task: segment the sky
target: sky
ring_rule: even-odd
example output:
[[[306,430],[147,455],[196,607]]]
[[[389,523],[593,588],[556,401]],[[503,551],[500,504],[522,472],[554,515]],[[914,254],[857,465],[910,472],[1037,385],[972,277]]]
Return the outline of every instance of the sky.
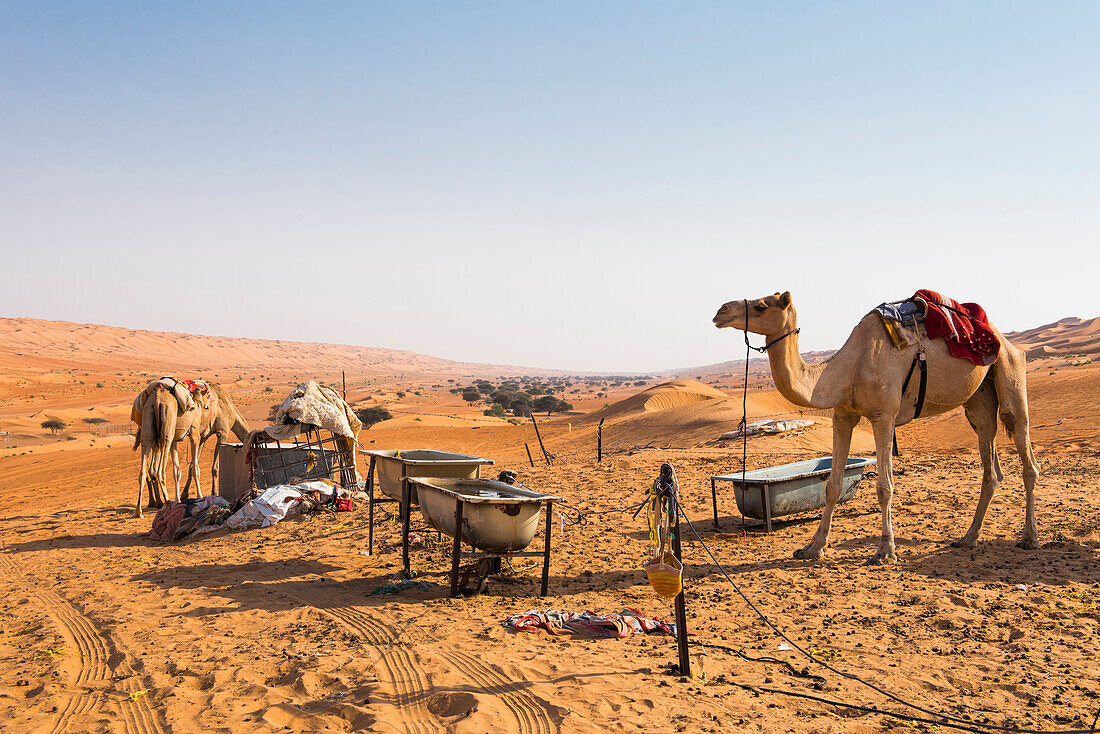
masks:
[[[158,330],[401,348],[452,359],[585,371],[647,372],[743,358],[741,333],[714,329],[710,319],[723,302],[790,290],[798,310],[802,350],[835,349],[872,306],[928,287],[961,301],[978,301],[1005,332],[1072,316],[1097,317],[1100,253],[1100,4],[1083,2],[283,3],[0,2],[0,316],[27,316]]]

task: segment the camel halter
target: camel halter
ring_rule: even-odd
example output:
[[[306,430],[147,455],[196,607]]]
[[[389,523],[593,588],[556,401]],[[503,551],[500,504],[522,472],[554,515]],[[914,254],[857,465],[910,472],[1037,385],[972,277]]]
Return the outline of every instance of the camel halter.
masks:
[[[747,348],[762,354],[767,353],[768,349],[778,343],[790,336],[798,334],[801,330],[798,328],[793,329],[771,341],[766,343],[763,347],[755,347],[750,344],[747,330],[749,314],[748,309],[748,302],[746,298],[743,301],[745,314],[746,328],[744,331],[744,340]]]

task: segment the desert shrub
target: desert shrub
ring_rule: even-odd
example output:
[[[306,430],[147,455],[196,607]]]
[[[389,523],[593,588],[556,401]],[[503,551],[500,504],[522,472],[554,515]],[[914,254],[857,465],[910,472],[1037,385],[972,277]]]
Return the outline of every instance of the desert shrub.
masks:
[[[357,410],[356,414],[366,429],[378,423],[393,418],[392,414],[384,408],[378,407],[370,407]]]
[[[490,408],[484,410],[484,415],[495,417],[503,417],[505,414],[505,407],[500,403],[494,402]]]
[[[103,382],[97,382],[95,386],[97,388],[103,389],[105,386]]]

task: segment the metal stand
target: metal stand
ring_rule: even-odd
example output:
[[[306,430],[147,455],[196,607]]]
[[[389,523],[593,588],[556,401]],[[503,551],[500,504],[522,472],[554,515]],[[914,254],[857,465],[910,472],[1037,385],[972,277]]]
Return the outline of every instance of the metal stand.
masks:
[[[713,526],[715,531],[718,531],[719,527],[717,506],[716,485],[716,480],[712,477],[710,481],[712,497],[713,517]]]
[[[543,557],[540,590],[540,596],[545,597],[548,592],[552,522],[553,512],[552,507],[553,501],[546,501],[544,546],[542,551],[523,551],[505,554],[483,553],[466,553],[465,558],[490,558],[490,572],[499,572],[503,557]],[[463,556],[461,546],[463,539],[462,525],[463,521],[463,503],[456,498],[454,515],[455,519],[455,531],[452,549],[450,583],[450,597],[460,596],[459,581],[461,560]]]

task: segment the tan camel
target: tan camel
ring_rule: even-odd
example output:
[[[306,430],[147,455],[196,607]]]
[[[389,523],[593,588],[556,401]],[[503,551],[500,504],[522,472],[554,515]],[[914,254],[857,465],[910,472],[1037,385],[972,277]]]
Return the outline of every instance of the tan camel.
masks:
[[[216,492],[220,467],[220,444],[227,441],[231,431],[241,442],[246,442],[250,433],[250,428],[233,403],[226,389],[218,383],[206,383],[210,390],[210,407],[204,413],[198,440],[198,450],[201,455],[202,447],[211,436],[216,437],[212,467],[212,491]],[[194,474],[189,476],[182,496],[188,497],[193,476],[198,490],[198,477]]]
[[[149,488],[149,509],[161,506],[168,500],[165,492],[166,480],[166,465],[170,454],[172,459],[175,480],[176,500],[180,501],[180,470],[178,456],[178,442],[185,437],[189,439],[192,448],[191,471],[198,474],[198,434],[193,424],[197,417],[198,409],[183,410],[173,392],[158,382],[151,384],[135,401],[132,420],[135,410],[140,417],[135,448],[141,447],[141,464],[135,516],[142,517],[142,494],[145,487]]]
[[[1003,478],[995,445],[998,414],[1013,439],[1021,459],[1026,498],[1024,525],[1019,547],[1034,548],[1039,542],[1034,509],[1034,489],[1038,473],[1030,442],[1024,354],[994,329],[1001,346],[1000,357],[991,367],[977,366],[968,360],[953,357],[941,338],[900,349],[894,347],[877,312],[864,316],[840,350],[825,363],[809,365],[802,360],[798,346],[797,315],[788,292],[757,299],[730,301],[721,307],[712,321],[719,328],[731,327],[765,336],[773,379],[780,394],[799,406],[833,410],[833,466],[826,487],[826,503],[819,527],[809,544],[795,552],[795,558],[819,559],[828,545],[830,525],[849,451],[852,432],[861,417],[867,417],[873,427],[878,463],[877,488],[882,517],[880,547],[867,563],[880,564],[896,561],[891,511],[892,489],[892,440],[894,428],[914,419],[919,380],[914,379],[903,394],[902,385],[921,344],[926,351],[928,371],[926,397],[920,416],[930,416],[964,406],[966,416],[977,435],[983,470],[982,486],[973,522],[963,537],[951,545],[974,548],[992,495]]]
[[[201,383],[193,396],[194,407],[188,411],[180,405],[172,391],[165,388],[158,381],[152,383],[135,398],[131,418],[139,426],[134,448],[142,446],[142,464],[139,476],[138,517],[141,516],[140,505],[142,488],[149,486],[150,508],[162,505],[166,499],[162,489],[165,483],[167,451],[161,451],[156,447],[163,447],[169,434],[173,437],[169,443],[176,486],[176,501],[189,497],[191,484],[194,480],[197,497],[202,498],[198,458],[203,444],[212,434],[217,437],[212,470],[213,484],[216,488],[219,471],[219,446],[231,432],[243,441],[247,439],[250,430],[223,386],[213,383]],[[187,482],[181,494],[178,442],[185,437],[189,439],[192,451]],[[172,426],[163,406],[169,403],[175,404],[175,420]],[[153,426],[152,435],[142,430],[145,425]],[[161,405],[155,409],[151,405]]]

